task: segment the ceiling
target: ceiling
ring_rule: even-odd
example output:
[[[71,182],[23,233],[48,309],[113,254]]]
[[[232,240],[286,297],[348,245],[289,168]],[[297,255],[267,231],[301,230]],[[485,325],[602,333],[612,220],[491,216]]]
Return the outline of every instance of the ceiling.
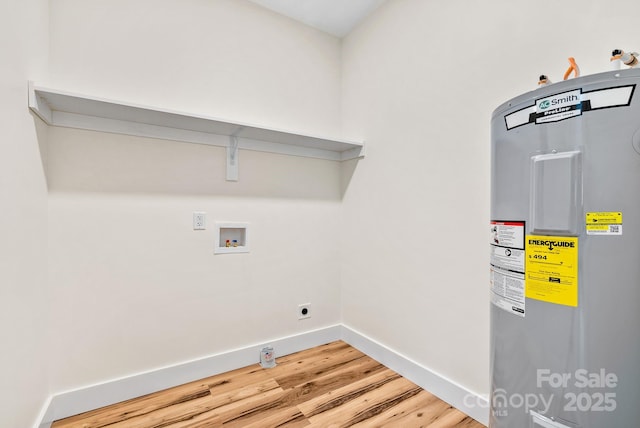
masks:
[[[386,0],[249,0],[264,7],[340,38],[344,37],[359,23]]]

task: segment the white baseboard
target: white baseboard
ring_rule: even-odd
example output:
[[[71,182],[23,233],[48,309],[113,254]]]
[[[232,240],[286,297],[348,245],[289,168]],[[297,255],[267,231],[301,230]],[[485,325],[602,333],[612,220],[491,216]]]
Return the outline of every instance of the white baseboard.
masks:
[[[462,386],[394,351],[382,344],[347,326],[342,325],[342,340],[431,393],[465,413],[486,426],[488,425],[489,417],[488,403],[486,398],[470,391]]]
[[[341,339],[341,325],[335,325],[329,327],[269,341],[179,364],[133,375],[110,381],[56,394],[51,398],[43,409],[41,418],[37,428],[50,428],[53,421],[137,397],[250,365],[258,363],[260,350],[267,345],[272,345],[276,350],[276,357],[290,354]]]
[[[426,368],[347,326],[335,325],[329,327],[269,341],[179,364],[133,375],[110,381],[56,394],[50,398],[43,408],[39,421],[34,428],[50,428],[53,421],[172,387],[257,363],[260,349],[268,344],[274,346],[277,356],[282,356],[311,348],[340,339],[366,354],[484,424],[488,425],[488,407],[485,399],[444,377]]]

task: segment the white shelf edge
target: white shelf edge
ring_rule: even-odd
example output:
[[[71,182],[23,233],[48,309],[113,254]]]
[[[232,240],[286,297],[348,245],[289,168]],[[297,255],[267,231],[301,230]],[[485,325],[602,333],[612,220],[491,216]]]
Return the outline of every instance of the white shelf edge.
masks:
[[[364,157],[364,143],[297,133],[222,119],[111,100],[43,87],[29,81],[29,108],[48,125],[177,141],[226,147],[230,145],[228,136],[236,136],[239,149],[340,161]]]

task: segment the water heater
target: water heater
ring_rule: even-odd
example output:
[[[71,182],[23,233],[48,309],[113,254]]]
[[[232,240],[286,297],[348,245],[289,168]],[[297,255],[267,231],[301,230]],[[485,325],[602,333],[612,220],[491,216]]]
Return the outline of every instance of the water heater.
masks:
[[[492,115],[492,149],[490,245],[491,299],[491,373],[490,428],[640,428],[640,93],[640,70],[630,69],[596,74],[552,84],[518,96],[498,107]]]

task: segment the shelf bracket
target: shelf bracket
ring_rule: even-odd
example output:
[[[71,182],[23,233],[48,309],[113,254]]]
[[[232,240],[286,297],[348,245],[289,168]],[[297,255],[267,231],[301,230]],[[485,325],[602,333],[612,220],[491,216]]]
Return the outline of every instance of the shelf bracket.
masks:
[[[238,139],[235,133],[229,137],[229,144],[226,150],[227,157],[226,172],[226,181],[238,181]]]

